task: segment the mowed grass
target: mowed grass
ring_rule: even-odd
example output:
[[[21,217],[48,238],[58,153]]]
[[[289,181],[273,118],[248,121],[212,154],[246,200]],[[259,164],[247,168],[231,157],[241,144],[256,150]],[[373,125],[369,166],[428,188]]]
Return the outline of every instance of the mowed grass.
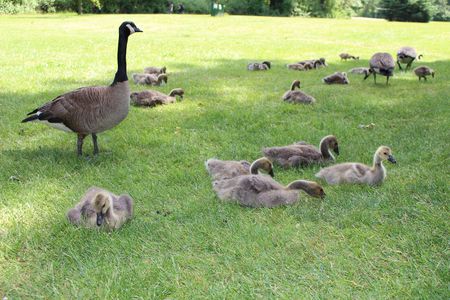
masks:
[[[184,15],[113,15],[109,16],[31,15],[0,18],[1,41],[0,46],[0,297],[18,298],[227,299],[279,298],[290,299],[321,298],[449,298],[449,161],[450,23],[412,24],[360,19],[341,20],[226,16],[222,18]],[[219,201],[213,191],[203,162],[210,157],[253,160],[260,157],[263,146],[283,145],[303,140],[316,144],[327,134],[335,134],[340,142],[339,162],[358,161],[370,164],[375,150],[380,144],[392,147],[398,165],[386,164],[388,177],[381,187],[323,185],[327,195],[325,200],[303,199],[293,206],[273,209],[250,209]],[[106,85],[112,81],[116,67],[117,28],[123,20],[133,20],[145,33],[130,36],[128,51],[128,73],[140,72],[146,65],[168,66],[169,85],[155,89],[166,92],[177,87],[185,88],[186,96],[183,102],[152,109],[132,108],[126,120],[114,129],[99,135],[100,156],[92,157],[92,139],[86,139],[83,158],[76,158],[76,137],[38,124],[20,124],[27,112],[63,93],[86,85]],[[119,193],[129,193],[135,199],[135,218],[119,230],[112,233],[76,228],[67,222],[65,214],[92,184]],[[367,65],[372,54],[380,51],[394,54],[403,45],[413,46],[425,57],[413,65],[426,64],[436,70],[436,78],[420,83],[411,72],[397,72],[388,87],[380,76],[378,84],[351,73],[348,86],[325,86],[320,79],[334,72]],[[302,80],[302,89],[317,99],[316,106],[299,106],[283,103],[281,96],[295,79]],[[330,67],[308,72],[287,71],[284,64],[324,56]],[[300,170],[275,169],[276,179],[284,184],[296,179],[313,179],[319,166]],[[247,62],[271,60],[274,68],[267,72],[247,72]],[[361,56],[361,61],[340,62],[338,55],[341,51]],[[359,129],[358,124],[376,123],[372,130]],[[145,90],[130,83],[132,90]]]

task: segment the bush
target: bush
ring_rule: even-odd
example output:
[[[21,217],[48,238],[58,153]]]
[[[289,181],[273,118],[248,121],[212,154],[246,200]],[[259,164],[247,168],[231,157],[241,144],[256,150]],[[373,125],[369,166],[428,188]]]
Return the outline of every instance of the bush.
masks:
[[[429,22],[431,18],[431,6],[428,0],[382,0],[381,3],[382,10],[382,14],[387,20],[392,21],[399,21],[422,22]]]

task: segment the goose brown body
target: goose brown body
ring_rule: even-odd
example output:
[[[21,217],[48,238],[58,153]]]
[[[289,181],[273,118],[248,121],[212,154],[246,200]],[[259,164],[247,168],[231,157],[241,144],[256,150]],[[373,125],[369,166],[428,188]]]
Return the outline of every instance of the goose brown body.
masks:
[[[422,55],[417,56],[417,54],[416,50],[412,47],[404,46],[406,47],[401,47],[397,52],[397,63],[401,71],[402,69],[401,63],[406,64],[405,70],[409,69],[416,58],[421,59]]]
[[[387,77],[386,85],[389,81],[389,77],[393,76],[393,74],[395,66],[395,62],[392,56],[388,53],[375,53],[372,57],[369,63],[369,74],[367,74],[364,78],[365,81],[370,75],[371,74],[373,74],[374,78],[374,82],[376,83],[376,74],[379,74]]]
[[[106,190],[96,187],[91,187],[88,190],[76,206],[68,211],[67,216],[70,223],[79,226],[91,228],[99,228],[102,226],[108,229],[119,229],[126,221],[132,217],[134,204],[132,198],[126,194],[118,196]]]
[[[283,205],[291,205],[299,200],[300,190],[304,191],[311,196],[319,198],[323,198],[325,194],[322,187],[318,184],[314,182],[302,180],[298,180],[291,183],[286,187],[280,184],[269,176],[259,175],[242,175],[226,180],[213,181],[213,187],[218,197],[223,200],[228,201],[237,201],[240,205],[254,208],[263,207],[271,208]]]
[[[339,146],[336,137],[332,135],[329,135],[322,138],[318,148],[312,145],[302,141],[292,145],[277,147],[272,147],[264,148],[262,152],[266,157],[274,163],[286,168],[305,167],[312,164],[318,164],[330,161],[334,161],[334,157],[329,150],[333,150],[336,154],[339,154]]]

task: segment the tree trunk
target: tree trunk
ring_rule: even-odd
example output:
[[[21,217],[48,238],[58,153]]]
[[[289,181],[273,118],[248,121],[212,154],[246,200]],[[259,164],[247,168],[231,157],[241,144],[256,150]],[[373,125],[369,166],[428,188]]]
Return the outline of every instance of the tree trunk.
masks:
[[[82,0],[77,0],[77,12],[80,16],[82,13]]]

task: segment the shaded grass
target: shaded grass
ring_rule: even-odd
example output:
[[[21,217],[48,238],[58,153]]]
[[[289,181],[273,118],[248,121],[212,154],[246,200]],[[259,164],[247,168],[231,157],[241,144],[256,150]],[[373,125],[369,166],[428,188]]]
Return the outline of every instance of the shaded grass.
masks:
[[[15,298],[378,298],[448,298],[449,269],[448,236],[449,82],[450,78],[449,25],[444,23],[417,24],[391,23],[379,20],[333,20],[290,18],[137,15],[87,16],[56,15],[47,17],[24,16],[2,17],[0,24],[2,31],[0,87],[0,165],[0,295]],[[370,162],[375,149],[382,144],[391,146],[398,161],[396,166],[388,165],[388,178],[383,186],[376,188],[353,186],[325,187],[327,198],[320,202],[309,199],[287,208],[253,210],[219,202],[212,191],[203,163],[207,158],[238,159],[257,159],[263,146],[281,145],[303,140],[317,144],[325,134],[335,134],[340,142],[339,162],[352,161]],[[46,127],[18,123],[28,111],[64,92],[84,85],[107,84],[112,80],[115,69],[117,26],[125,19],[132,19],[145,33],[130,37],[128,52],[129,74],[149,65],[166,65],[170,74],[168,86],[157,89],[166,92],[178,86],[186,90],[186,101],[153,109],[132,108],[128,117],[120,126],[99,136],[100,156],[93,159],[90,140],[85,147],[86,156],[79,160],[75,155],[75,137]],[[92,184],[118,193],[127,192],[134,196],[136,217],[119,231],[110,234],[75,228],[67,224],[65,213]],[[411,73],[397,73],[388,87],[351,74],[349,86],[324,86],[319,79],[333,72],[366,65],[373,52],[386,51],[393,53],[403,45],[415,46],[425,57],[419,64],[426,64],[438,71],[435,79],[421,84]],[[315,106],[292,106],[281,102],[280,97],[294,79],[302,80],[302,89],[316,98],[318,102]],[[330,67],[306,73],[285,70],[285,63],[326,56]],[[319,166],[302,170],[276,170],[277,180],[286,183],[299,178],[312,179]],[[272,60],[274,67],[268,72],[246,72],[245,67],[249,61]],[[363,57],[360,61],[340,62],[337,54],[344,51]],[[358,124],[376,123],[374,130],[360,130]],[[133,90],[145,89],[132,85]]]

